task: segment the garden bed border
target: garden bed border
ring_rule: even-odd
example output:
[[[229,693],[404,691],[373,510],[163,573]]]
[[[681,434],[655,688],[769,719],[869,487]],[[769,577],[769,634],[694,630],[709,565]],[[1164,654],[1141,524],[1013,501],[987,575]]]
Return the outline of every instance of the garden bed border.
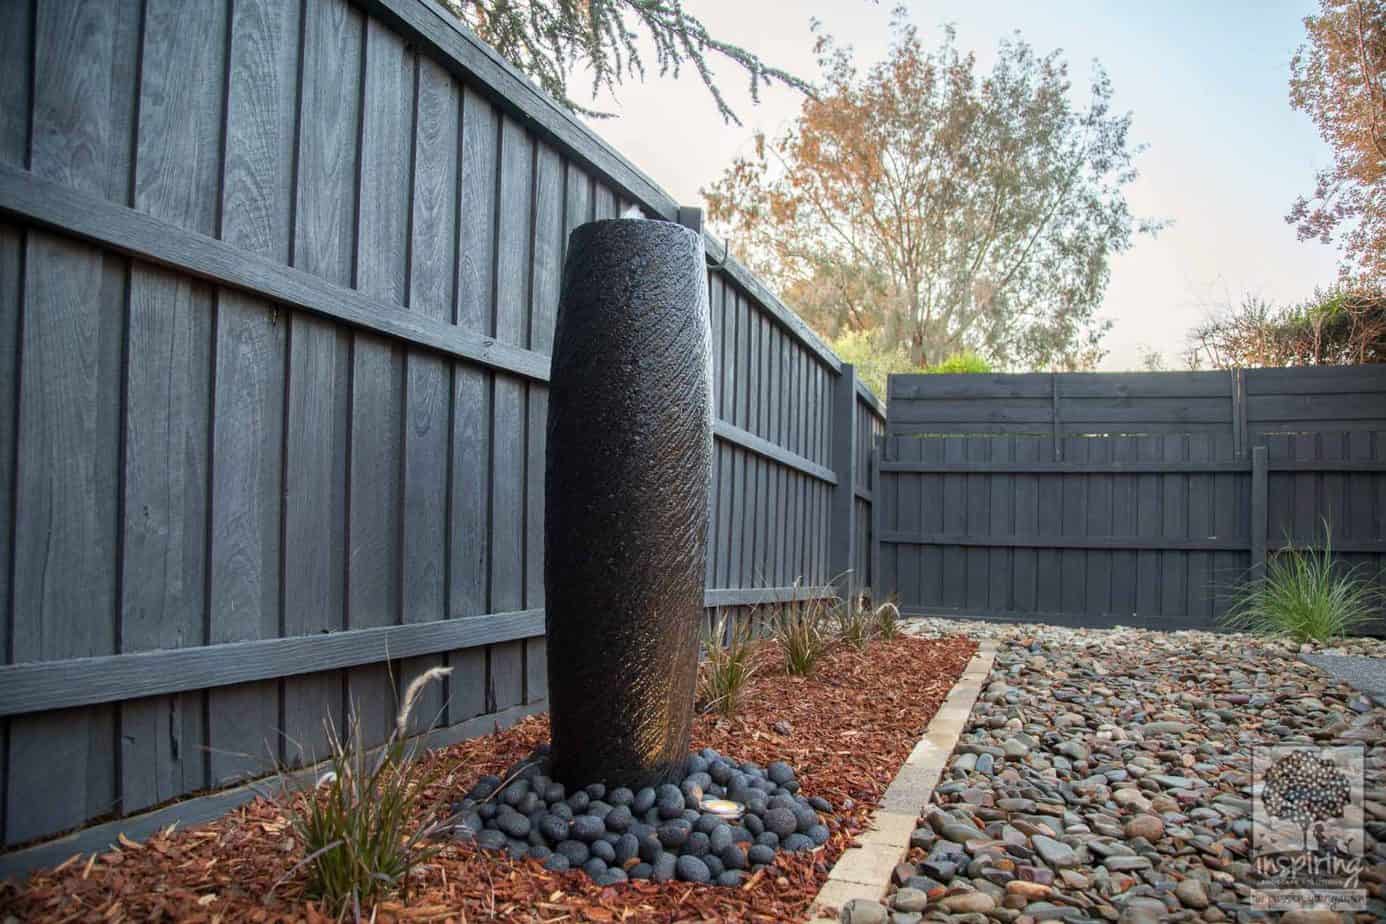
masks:
[[[924,733],[886,791],[871,818],[871,827],[858,837],[858,845],[848,848],[838,859],[812,905],[810,924],[836,924],[840,910],[855,898],[881,902],[887,891],[892,871],[909,850],[909,840],[959,740],[975,704],[990,675],[998,647],[995,639],[983,639]]]

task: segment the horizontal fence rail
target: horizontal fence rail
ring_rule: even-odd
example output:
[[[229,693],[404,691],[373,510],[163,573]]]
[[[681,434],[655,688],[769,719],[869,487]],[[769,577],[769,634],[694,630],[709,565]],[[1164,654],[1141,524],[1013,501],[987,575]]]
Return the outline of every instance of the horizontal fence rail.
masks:
[[[547,694],[543,575],[544,467],[550,349],[567,234],[580,223],[638,209],[655,220],[689,220],[689,211],[511,68],[432,0],[231,0],[45,3],[15,2],[0,43],[0,399],[0,601],[0,843],[13,849],[105,817],[124,818],[264,772],[268,761],[323,750],[322,723],[361,703],[368,740],[384,739],[402,683],[432,665],[454,668],[445,688],[429,690],[419,714],[441,714],[441,741],[542,710]],[[716,440],[704,615],[784,606],[870,586],[881,404],[805,324],[708,234]],[[0,861],[0,874],[40,862],[43,850],[18,850]]]
[[[887,440],[881,458],[881,589],[896,592],[906,613],[1032,620],[1091,626],[1215,627],[1246,580],[1264,573],[1268,557],[1287,550],[1331,546],[1343,570],[1386,586],[1386,366],[1321,369],[1260,369],[1205,373],[891,376]]]

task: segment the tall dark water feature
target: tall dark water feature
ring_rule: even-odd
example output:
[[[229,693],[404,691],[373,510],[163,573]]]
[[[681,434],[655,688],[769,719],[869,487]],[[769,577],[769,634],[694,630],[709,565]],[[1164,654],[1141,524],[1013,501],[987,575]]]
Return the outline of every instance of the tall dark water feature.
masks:
[[[638,787],[680,778],[688,753],[695,694],[699,631],[702,616],[712,450],[711,333],[702,235],[674,223],[637,219],[616,219],[583,224],[570,234],[554,343],[547,428],[545,575],[553,779],[571,786],[600,782]]]

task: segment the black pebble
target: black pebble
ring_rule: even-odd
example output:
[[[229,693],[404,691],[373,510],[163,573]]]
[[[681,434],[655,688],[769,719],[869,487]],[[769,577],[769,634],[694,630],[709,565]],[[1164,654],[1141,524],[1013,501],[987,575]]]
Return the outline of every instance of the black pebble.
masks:
[[[829,813],[833,811],[831,803],[822,797],[815,796],[808,799],[811,807],[820,812]]]
[[[496,823],[498,828],[510,837],[519,838],[526,837],[530,832],[531,825],[528,817],[517,812],[513,812],[498,818]]]
[[[590,802],[586,813],[603,819],[614,809],[611,805],[599,799],[595,799]]]
[[[681,816],[685,807],[684,794],[676,787],[667,784],[660,787],[657,792],[657,806],[660,817],[667,819],[677,818]]]
[[[695,754],[689,758],[686,767],[686,775],[690,776],[707,771],[709,761],[700,754]]]
[[[591,845],[590,850],[593,857],[599,858],[608,865],[616,861],[616,854],[614,846],[610,843],[604,840],[598,840]]]
[[[770,808],[765,814],[763,819],[766,830],[774,833],[782,838],[794,833],[798,826],[798,820],[793,812],[786,808]]]
[[[617,868],[609,868],[594,878],[594,882],[598,885],[604,887],[614,885],[628,881],[627,876],[624,870]]]
[[[728,887],[736,887],[740,885],[742,877],[742,872],[735,870],[727,870],[716,877],[715,883],[719,886]]]
[[[506,835],[500,831],[492,829],[487,829],[476,836],[476,843],[480,848],[490,850],[499,850],[504,848],[507,843]]]
[[[528,854],[529,858],[541,861],[547,860],[552,854],[552,850],[545,845],[537,845],[531,844],[528,850]]]
[[[481,804],[477,809],[477,813],[483,820],[488,821],[495,818],[499,808],[492,802]]]
[[[808,829],[805,833],[813,842],[816,846],[820,846],[828,840],[830,833],[828,828],[824,825],[820,824],[816,824]]]
[[[752,814],[748,814],[742,817],[742,826],[746,828],[753,836],[757,836],[765,831],[764,821],[759,816]]]
[[[491,795],[499,785],[501,781],[499,777],[492,775],[481,777],[469,792],[466,797],[477,801],[481,801]]]
[[[665,852],[660,854],[654,863],[651,877],[653,881],[661,883],[671,881],[677,873],[677,859],[673,854]]]
[[[773,848],[762,844],[758,844],[750,848],[746,855],[749,862],[753,864],[760,865],[773,863],[775,855]]]
[[[639,839],[638,855],[640,859],[648,863],[654,863],[658,858],[662,851],[662,844],[656,836],[652,834]]]
[[[653,871],[653,866],[648,863],[642,862],[630,868],[627,875],[629,879],[639,879],[643,880],[651,878]]]
[[[718,827],[726,824],[725,820],[719,816],[711,813],[701,814],[698,820],[694,824],[694,830],[707,834],[711,834]]]
[[[566,797],[566,789],[562,784],[554,782],[545,787],[543,795],[544,800],[548,803],[554,803],[563,801]]]
[[[679,857],[676,862],[676,874],[680,880],[695,883],[706,883],[710,881],[710,873],[706,865],[696,857],[684,855]]]
[[[709,834],[709,844],[711,852],[719,854],[733,843],[732,831],[729,825],[723,823],[716,826]]]
[[[657,830],[657,836],[660,842],[664,847],[672,849],[682,847],[688,841],[691,831],[691,826],[685,819],[676,819],[661,824]]]
[[[594,783],[585,787],[585,792],[594,800],[600,800],[604,798],[606,794],[606,788],[605,784],[599,783]]]
[[[509,805],[516,806],[526,794],[530,792],[530,786],[527,780],[521,779],[513,782],[507,786],[501,795],[502,801]]]
[[[794,772],[788,764],[782,761],[776,761],[769,764],[766,770],[767,777],[777,785],[782,785],[795,778]]]
[[[628,787],[618,787],[610,791],[607,801],[614,806],[628,806],[634,801],[634,793]]]
[[[543,865],[546,870],[558,872],[563,872],[571,869],[571,864],[568,858],[562,854],[554,853],[545,860]]]
[[[713,854],[709,854],[700,858],[708,868],[710,876],[715,879],[725,868],[719,858]]]
[[[657,797],[656,792],[653,787],[644,787],[635,793],[631,806],[632,812],[637,815],[642,815],[650,810],[655,804]]]
[[[779,847],[780,838],[773,832],[766,831],[756,837],[754,843],[757,845],[767,846],[773,850]]]
[[[543,815],[537,825],[537,830],[548,840],[556,843],[569,838],[570,825],[568,821],[554,814]]]
[[[570,795],[566,801],[575,814],[581,814],[585,812],[591,801],[590,796],[584,791],[579,791]]]
[[[578,840],[588,842],[598,840],[605,831],[603,820],[593,815],[583,814],[574,818],[571,826],[572,836]]]
[[[746,869],[748,859],[747,852],[739,845],[732,844],[726,847],[718,853],[718,858],[727,869],[736,870]]]
[[[590,857],[582,866],[583,871],[594,880],[607,870],[607,864],[598,857]]]
[[[557,802],[550,807],[549,813],[566,821],[570,822],[576,816],[571,807],[565,802]]]
[[[639,855],[640,841],[632,834],[627,833],[622,835],[614,846],[614,858],[617,863],[623,866],[628,861],[635,858]]]
[[[797,852],[811,849],[815,846],[812,840],[804,834],[795,833],[784,839],[782,843],[782,848],[791,852]]]
[[[566,857],[572,866],[580,866],[590,858],[590,851],[587,845],[579,841],[573,840],[565,840],[556,845],[555,852]]]
[[[746,828],[738,825],[732,828],[733,841],[737,843],[744,843],[749,844],[754,842],[754,838]]]
[[[627,831],[633,820],[630,810],[626,805],[618,805],[610,810],[604,817],[605,826],[610,831],[621,833]]]
[[[688,838],[681,852],[686,855],[697,857],[702,857],[709,853],[710,847],[710,841],[709,836],[700,832],[693,832]]]

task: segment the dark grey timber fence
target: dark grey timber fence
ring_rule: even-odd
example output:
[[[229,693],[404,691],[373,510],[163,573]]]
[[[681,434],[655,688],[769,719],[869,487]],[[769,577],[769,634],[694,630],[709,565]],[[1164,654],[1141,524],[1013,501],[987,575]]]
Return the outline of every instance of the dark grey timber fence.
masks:
[[[74,839],[7,855],[0,872],[52,861],[173,820],[206,817],[249,797],[244,788],[148,810],[264,770],[267,758],[322,751],[321,722],[359,699],[373,740],[385,735],[401,681],[436,663],[455,671],[419,714],[440,714],[439,742],[476,734],[544,708],[543,474],[548,358],[567,231],[636,204],[651,218],[693,220],[666,193],[510,68],[430,0],[33,0],[8,4],[0,41],[0,549],[0,831],[6,848],[114,817]],[[854,562],[869,580],[871,436],[884,426],[880,405],[798,318],[708,237],[718,422],[706,604],[712,612],[825,595]]]
[[[892,376],[881,476],[881,589],[897,592],[905,613],[1036,620],[1077,625],[1136,625],[1162,628],[1211,627],[1228,607],[1230,591],[1281,546],[1322,546],[1326,523],[1334,552],[1360,576],[1386,584],[1386,366],[1137,374],[1049,374],[978,376]]]

